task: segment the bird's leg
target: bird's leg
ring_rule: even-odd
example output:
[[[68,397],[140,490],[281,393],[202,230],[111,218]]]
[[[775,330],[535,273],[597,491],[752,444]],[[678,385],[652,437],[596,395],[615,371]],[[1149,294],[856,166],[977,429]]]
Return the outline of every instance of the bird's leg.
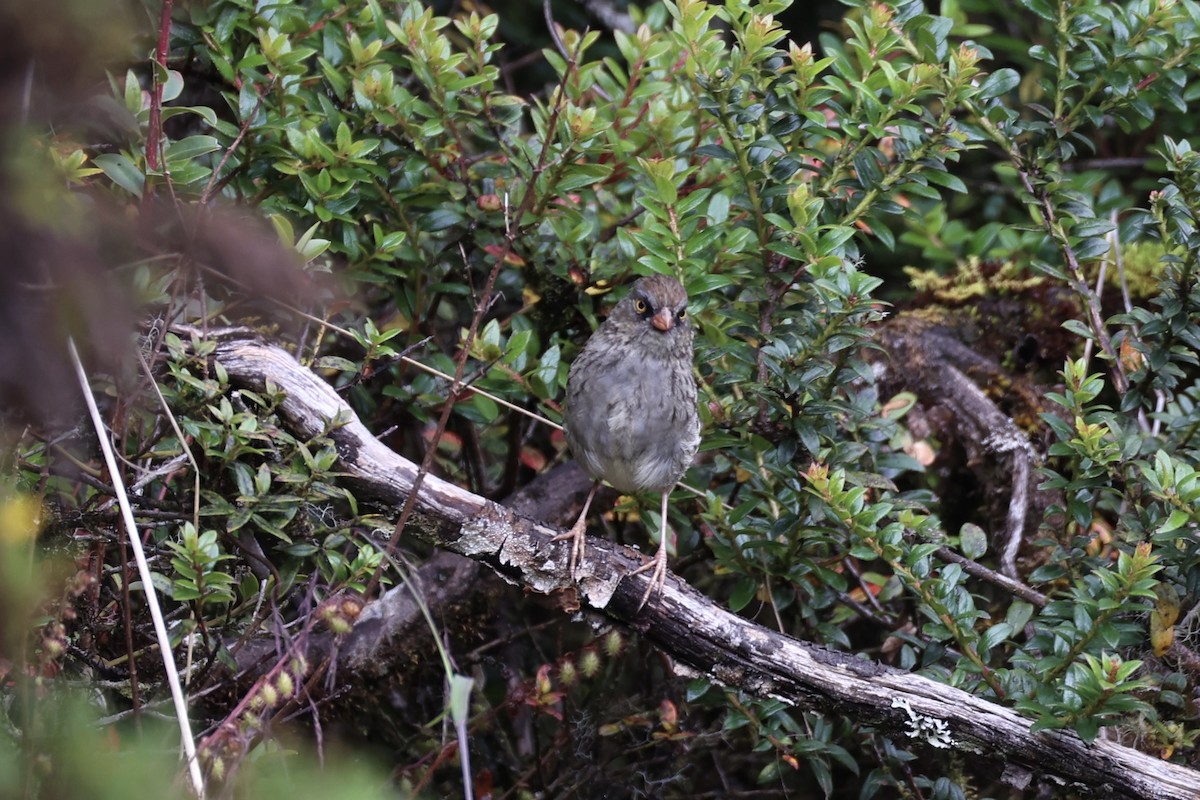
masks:
[[[601,481],[595,481],[592,486],[586,498],[582,511],[573,526],[566,532],[555,537],[550,541],[554,542],[572,539],[569,562],[569,573],[571,578],[575,577],[576,568],[582,561],[585,547],[586,535],[586,526],[585,521],[591,504],[601,485]]]
[[[650,597],[656,590],[661,592],[665,585],[667,568],[668,542],[671,532],[667,522],[667,506],[670,488],[662,492],[661,505],[660,528],[660,542],[656,554],[651,561],[635,570],[630,574],[637,574],[651,570],[649,584],[638,606],[639,612],[646,603]]]

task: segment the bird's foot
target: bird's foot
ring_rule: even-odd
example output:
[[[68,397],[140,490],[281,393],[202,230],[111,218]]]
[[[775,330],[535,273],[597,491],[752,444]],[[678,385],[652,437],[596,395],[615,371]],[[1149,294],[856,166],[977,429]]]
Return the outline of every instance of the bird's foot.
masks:
[[[551,542],[563,541],[568,539],[572,540],[569,559],[569,570],[568,577],[574,581],[578,566],[582,563],[586,540],[586,526],[585,522],[589,508],[601,484],[597,480],[592,486],[586,498],[581,512],[575,523],[568,531],[553,538]]]
[[[582,563],[586,541],[586,527],[585,520],[582,515],[569,530],[553,538],[551,542],[571,540],[569,560],[569,575],[571,579],[575,579],[578,566]]]
[[[665,586],[667,567],[667,549],[664,537],[654,557],[647,563],[630,573],[634,575],[649,571],[651,573],[648,586],[638,606],[638,612],[643,608],[653,593],[662,591]]]

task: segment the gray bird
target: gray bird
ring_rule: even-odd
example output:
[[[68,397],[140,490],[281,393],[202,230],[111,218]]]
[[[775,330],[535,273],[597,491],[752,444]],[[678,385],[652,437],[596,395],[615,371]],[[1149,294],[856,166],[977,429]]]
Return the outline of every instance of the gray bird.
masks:
[[[574,456],[595,481],[577,521],[559,540],[571,539],[570,569],[572,576],[583,556],[586,536],[585,518],[602,480],[627,495],[653,491],[661,495],[661,538],[656,556],[636,572],[652,570],[650,584],[642,600],[643,606],[653,591],[664,586],[667,566],[667,500],[672,489],[694,459],[700,440],[693,369],[693,329],[687,314],[688,299],[684,287],[674,278],[657,275],[639,279],[585,345],[569,370],[564,421],[565,437]]]

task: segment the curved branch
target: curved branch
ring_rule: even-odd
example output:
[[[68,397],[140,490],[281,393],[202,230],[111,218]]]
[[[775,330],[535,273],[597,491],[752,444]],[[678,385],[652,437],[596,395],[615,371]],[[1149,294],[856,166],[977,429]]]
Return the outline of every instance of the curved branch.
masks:
[[[1011,484],[1005,534],[1000,549],[1001,573],[1014,582],[1018,577],[1017,558],[1028,523],[1028,514],[1033,502],[1033,469],[1036,465],[1037,456],[1027,436],[1013,420],[1002,411],[968,374],[1000,381],[1006,377],[996,365],[961,342],[951,332],[916,315],[901,314],[880,330],[880,340],[892,358],[889,367],[890,376],[927,402],[943,404],[953,411],[955,422],[962,431],[968,445],[992,456],[1006,457],[1011,467]]]
[[[647,577],[631,574],[642,562],[638,553],[592,538],[577,584],[567,579],[567,544],[550,543],[560,531],[427,474],[414,504],[420,518],[409,529],[413,534],[486,565],[512,584],[541,593],[555,593],[634,629],[674,659],[677,671],[803,708],[851,717],[899,738],[922,741],[931,747],[957,750],[1005,763],[1004,780],[1022,788],[1035,776],[1093,797],[1195,798],[1200,795],[1200,774],[1106,740],[1085,743],[1070,731],[1030,731],[1030,722],[1007,708],[930,679],[792,639],[729,613],[669,573],[665,588],[639,611]],[[287,395],[279,411],[300,436],[315,436],[329,431],[341,457],[340,469],[365,493],[398,506],[410,493],[419,468],[381,444],[328,385],[281,348],[246,338],[245,330],[208,331],[219,340],[215,356],[235,383],[261,391],[270,381]],[[197,329],[182,329],[183,333],[200,337]]]

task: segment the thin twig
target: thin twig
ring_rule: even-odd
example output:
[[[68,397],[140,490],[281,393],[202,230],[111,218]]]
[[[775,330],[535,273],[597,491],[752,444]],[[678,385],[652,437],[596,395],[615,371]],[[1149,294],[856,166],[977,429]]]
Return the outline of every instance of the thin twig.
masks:
[[[242,123],[237,134],[214,169],[201,195],[199,202],[201,206],[205,205],[210,201],[213,194],[223,188],[226,180],[220,178],[221,172],[243,140],[263,103],[263,98],[260,92],[255,107]],[[227,177],[232,176],[232,171]]]
[[[963,571],[973,576],[987,581],[1030,603],[1040,609],[1046,607],[1049,598],[1021,582],[987,568],[943,546],[938,548],[934,554],[941,560],[956,564],[961,567]]]
[[[1098,295],[1090,292],[1080,263],[1058,219],[1051,197],[1044,187],[1035,185],[1032,175],[1014,148],[1012,155],[1023,187],[1035,199],[1046,230],[1056,239],[1069,271],[1073,283],[1084,302],[1090,325],[1098,343],[1109,361],[1114,386],[1120,395],[1128,391],[1128,382],[1123,366],[1113,348],[1109,334],[1102,318]]]
[[[559,32],[558,26],[553,19],[550,0],[543,0],[543,13],[546,24],[557,51],[564,59],[570,62],[571,56],[564,43]]]
[[[136,651],[133,639],[133,629],[129,566],[127,554],[125,528],[120,528],[119,555],[121,562],[121,597],[125,645],[129,663],[128,674],[132,710],[139,732],[141,729],[141,720],[142,700],[135,655]]]
[[[167,402],[160,390],[147,362],[138,348],[137,354],[140,364],[156,395],[164,414],[176,435],[184,455],[194,471],[193,525],[198,534],[200,530],[200,523],[201,471],[188,444],[187,440]]]
[[[1062,255],[1069,274],[1069,284],[1079,295],[1084,304],[1089,326],[1109,363],[1114,387],[1120,395],[1128,392],[1128,381],[1124,367],[1113,348],[1110,336],[1102,318],[1099,297],[1091,291],[1076,253],[1058,216],[1051,194],[1044,185],[1035,179],[1036,163],[1030,163],[1021,152],[1016,142],[987,118],[980,109],[968,103],[968,107],[977,122],[994,142],[1002,148],[1016,170],[1023,189],[1031,198],[1045,230],[1055,242]]]
[[[564,76],[563,89],[565,90],[567,76],[574,71],[579,53],[573,55],[568,51],[560,34],[559,27],[553,18],[550,0],[543,0],[543,12],[547,27],[558,52],[568,62],[567,72]],[[612,102],[611,97],[598,84],[593,83],[589,90],[608,103]],[[586,29],[579,40],[581,46],[586,33]]]
[[[22,87],[20,108],[19,123],[22,127],[28,123],[34,81],[35,69],[35,62],[31,60],[26,67],[24,79]]]

